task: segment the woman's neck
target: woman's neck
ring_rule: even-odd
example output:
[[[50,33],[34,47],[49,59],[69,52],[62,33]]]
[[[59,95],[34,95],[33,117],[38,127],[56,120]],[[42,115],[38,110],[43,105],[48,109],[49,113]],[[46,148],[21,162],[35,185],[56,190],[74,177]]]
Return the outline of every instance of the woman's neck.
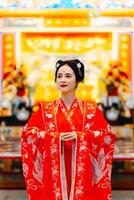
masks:
[[[62,94],[61,97],[68,109],[70,107],[75,98],[76,98],[75,93],[70,93],[72,94],[68,93],[70,94]]]

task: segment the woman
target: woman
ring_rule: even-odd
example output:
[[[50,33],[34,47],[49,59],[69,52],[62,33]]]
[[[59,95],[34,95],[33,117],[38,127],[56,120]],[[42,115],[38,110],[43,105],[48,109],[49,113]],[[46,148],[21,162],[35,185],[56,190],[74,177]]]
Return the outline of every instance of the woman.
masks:
[[[76,99],[75,92],[79,82],[84,82],[84,67],[83,63],[76,59],[74,60],[60,61],[56,62],[55,80],[61,93],[61,98],[51,103],[41,103],[38,111],[33,114],[27,124],[24,128],[22,134],[22,140],[21,145],[22,155],[23,171],[25,179],[28,197],[29,200],[95,200],[111,200],[111,184],[110,180],[113,151],[114,149],[115,136],[112,132],[110,127],[104,118],[102,112],[97,108],[96,103],[89,103]]]

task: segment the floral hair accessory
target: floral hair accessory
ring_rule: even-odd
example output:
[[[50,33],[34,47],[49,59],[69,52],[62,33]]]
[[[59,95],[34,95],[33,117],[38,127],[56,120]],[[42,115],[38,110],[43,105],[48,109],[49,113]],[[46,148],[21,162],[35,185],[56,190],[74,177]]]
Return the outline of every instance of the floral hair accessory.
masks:
[[[80,76],[82,76],[81,69],[80,71],[81,65],[81,63],[77,63],[77,65],[78,71]]]
[[[57,69],[60,65],[60,63],[57,63],[56,66]]]
[[[81,64],[79,63],[77,63],[78,70],[79,69],[81,68]]]

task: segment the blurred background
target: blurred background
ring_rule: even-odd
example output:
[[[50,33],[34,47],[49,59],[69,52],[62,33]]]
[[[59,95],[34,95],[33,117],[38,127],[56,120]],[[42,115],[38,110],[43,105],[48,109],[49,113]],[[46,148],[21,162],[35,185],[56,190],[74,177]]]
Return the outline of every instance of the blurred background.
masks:
[[[25,200],[25,186],[21,167],[20,144],[20,137],[22,128],[30,117],[31,113],[37,110],[39,102],[47,101],[52,101],[60,97],[59,93],[54,82],[54,76],[55,64],[58,59],[67,59],[78,58],[84,63],[86,71],[86,76],[84,84],[80,84],[77,93],[78,98],[88,101],[96,101],[103,113],[115,132],[117,137],[113,163],[112,178],[113,200],[130,200],[134,199],[134,1],[132,0],[48,0],[20,0],[0,0],[0,200],[8,199],[11,200]]]

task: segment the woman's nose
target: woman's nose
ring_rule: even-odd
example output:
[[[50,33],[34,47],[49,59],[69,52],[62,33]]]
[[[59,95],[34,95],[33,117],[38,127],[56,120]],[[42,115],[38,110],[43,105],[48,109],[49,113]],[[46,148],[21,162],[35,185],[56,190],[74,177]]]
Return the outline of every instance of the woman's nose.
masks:
[[[65,82],[66,80],[65,76],[64,78],[63,76],[61,79],[61,82]]]

